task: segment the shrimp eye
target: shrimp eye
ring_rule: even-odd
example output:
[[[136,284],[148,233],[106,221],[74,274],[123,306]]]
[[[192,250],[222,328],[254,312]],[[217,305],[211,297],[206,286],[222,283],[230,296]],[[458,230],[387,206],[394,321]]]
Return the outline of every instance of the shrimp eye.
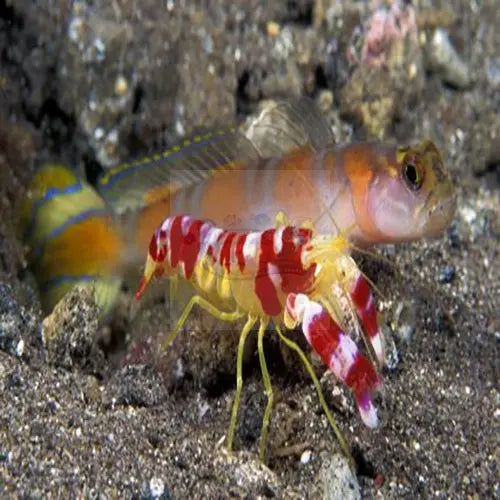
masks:
[[[423,178],[420,171],[414,163],[409,162],[404,164],[403,171],[403,175],[405,180],[410,189],[417,191],[416,190],[420,189],[422,184]]]

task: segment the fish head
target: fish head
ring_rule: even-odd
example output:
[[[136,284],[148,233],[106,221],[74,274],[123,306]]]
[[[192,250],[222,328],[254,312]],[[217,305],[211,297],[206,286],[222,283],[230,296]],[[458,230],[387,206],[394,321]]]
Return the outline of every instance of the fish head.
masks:
[[[383,161],[368,190],[368,206],[378,233],[382,235],[385,242],[413,241],[425,237],[439,237],[450,223],[456,211],[456,193],[439,151],[432,141],[425,141],[416,146],[397,149],[392,157],[382,156]]]

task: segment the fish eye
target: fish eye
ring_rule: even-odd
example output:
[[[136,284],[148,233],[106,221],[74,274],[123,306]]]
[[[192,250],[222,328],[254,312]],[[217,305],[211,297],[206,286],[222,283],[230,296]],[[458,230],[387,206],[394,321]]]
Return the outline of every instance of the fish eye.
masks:
[[[420,171],[414,163],[410,162],[404,164],[403,171],[403,175],[405,180],[410,189],[417,191],[422,185],[423,177]]]

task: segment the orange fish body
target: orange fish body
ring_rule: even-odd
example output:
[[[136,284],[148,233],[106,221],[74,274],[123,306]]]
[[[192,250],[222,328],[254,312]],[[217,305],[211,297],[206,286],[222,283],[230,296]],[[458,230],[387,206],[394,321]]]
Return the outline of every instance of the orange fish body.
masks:
[[[309,146],[299,147],[280,158],[262,159],[254,165],[227,171],[217,171],[202,182],[178,190],[157,201],[153,201],[140,211],[136,221],[137,249],[142,252],[146,249],[151,235],[161,218],[170,214],[186,214],[210,220],[227,229],[244,231],[261,230],[273,226],[276,214],[283,211],[293,224],[312,222],[318,232],[334,234],[354,228],[349,234],[350,240],[361,246],[386,243],[398,243],[440,234],[448,224],[455,210],[455,201],[453,188],[443,167],[439,153],[432,143],[426,142],[414,148],[402,149],[378,143],[356,143],[315,151]],[[405,179],[408,164],[417,178]],[[421,185],[414,186],[411,181]]]

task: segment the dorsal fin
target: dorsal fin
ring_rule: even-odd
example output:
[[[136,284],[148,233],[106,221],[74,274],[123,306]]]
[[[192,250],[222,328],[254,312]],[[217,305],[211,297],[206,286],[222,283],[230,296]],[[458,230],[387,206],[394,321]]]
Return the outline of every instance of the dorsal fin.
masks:
[[[180,189],[206,179],[215,172],[239,168],[244,165],[257,163],[260,157],[252,143],[241,133],[233,128],[208,131],[202,134],[198,133],[183,140],[165,151],[114,167],[104,174],[98,181],[98,189],[101,194],[117,213],[141,208]]]
[[[305,97],[283,101],[273,101],[267,104],[261,112],[246,128],[246,135],[252,142],[262,157],[280,157],[296,147],[308,145],[315,151],[334,144],[334,138],[331,128],[326,119],[312,99]]]

